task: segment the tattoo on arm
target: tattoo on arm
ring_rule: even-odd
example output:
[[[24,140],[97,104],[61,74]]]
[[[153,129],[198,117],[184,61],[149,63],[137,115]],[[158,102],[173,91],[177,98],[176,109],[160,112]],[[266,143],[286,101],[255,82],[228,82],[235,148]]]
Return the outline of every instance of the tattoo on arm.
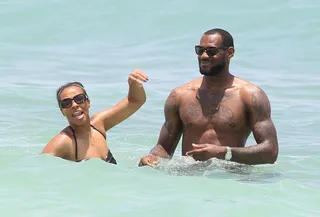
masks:
[[[170,112],[176,112],[178,108],[177,103],[177,94],[175,90],[173,90],[168,97],[165,103],[165,109],[164,107],[165,116],[167,119],[167,114],[170,114]]]
[[[249,105],[250,109],[250,122],[254,137],[257,143],[256,145],[245,147],[238,147],[232,148],[232,161],[249,164],[256,164],[273,163],[276,161],[278,154],[278,141],[277,136],[276,129],[271,118],[271,108],[269,100],[266,94],[261,89],[257,88],[251,95],[251,100]]]
[[[270,116],[271,110],[270,103],[267,96],[266,95],[263,90],[259,89],[252,93],[252,107],[255,121],[264,120],[262,119],[269,118]]]
[[[278,154],[278,143],[276,130],[274,125],[271,119],[269,119],[264,121],[258,122],[255,126],[254,132],[254,136],[258,144],[246,147],[238,147],[232,148],[232,161],[248,164],[252,165],[257,164],[274,163],[276,161]]]
[[[177,98],[177,94],[175,90],[173,90],[170,94],[166,101],[164,109],[165,121],[165,122],[161,130],[157,146],[162,146],[165,151],[166,151],[168,156],[172,156],[176,148],[181,136],[182,128],[182,122],[179,115],[179,108]],[[154,150],[151,152],[157,155],[162,155],[164,154],[160,151],[159,153],[159,147]],[[158,150],[157,152],[156,154],[156,150]]]
[[[271,119],[269,119],[267,120],[258,122],[254,125],[253,130],[254,137],[258,144],[261,143],[262,143],[267,140],[269,140],[273,142],[276,142],[276,130],[274,125]]]
[[[176,98],[176,93],[174,89],[169,96],[165,103],[164,112],[165,118],[165,122],[164,126],[168,132],[171,132],[172,130],[173,124],[171,118],[172,114],[174,115],[178,115],[177,107],[176,103],[177,99]]]
[[[253,134],[258,144],[266,142],[269,143],[273,144],[277,144],[277,139],[276,130],[274,125],[271,119],[271,108],[269,100],[267,96],[262,89],[258,88],[257,90],[253,91],[252,96],[252,113],[251,111],[252,126]]]

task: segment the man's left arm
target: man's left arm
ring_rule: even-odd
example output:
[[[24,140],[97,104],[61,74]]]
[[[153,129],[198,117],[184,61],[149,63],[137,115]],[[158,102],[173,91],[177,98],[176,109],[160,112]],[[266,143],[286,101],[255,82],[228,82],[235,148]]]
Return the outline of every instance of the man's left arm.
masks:
[[[278,154],[278,142],[276,129],[273,122],[271,118],[271,108],[269,100],[267,96],[263,90],[257,87],[252,87],[254,88],[245,89],[242,94],[242,98],[243,98],[248,110],[250,123],[250,126],[257,144],[252,146],[244,147],[231,147],[232,156],[231,161],[235,161],[235,162],[254,165],[257,164],[265,164],[269,163],[273,164],[277,160]]]

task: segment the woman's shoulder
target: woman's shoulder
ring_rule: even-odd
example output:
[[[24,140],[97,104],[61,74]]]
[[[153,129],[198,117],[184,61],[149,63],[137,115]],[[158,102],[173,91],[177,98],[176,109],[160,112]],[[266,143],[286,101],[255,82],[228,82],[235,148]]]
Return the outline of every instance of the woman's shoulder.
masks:
[[[51,154],[55,156],[61,157],[65,159],[69,159],[72,153],[73,148],[72,147],[72,139],[69,131],[66,128],[64,129],[54,137],[49,142],[45,147],[42,152],[43,153],[47,153]]]

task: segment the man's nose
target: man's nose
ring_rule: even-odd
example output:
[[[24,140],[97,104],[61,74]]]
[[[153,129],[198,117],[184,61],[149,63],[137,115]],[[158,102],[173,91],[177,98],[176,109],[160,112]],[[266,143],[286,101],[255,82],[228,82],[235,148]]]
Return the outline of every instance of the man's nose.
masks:
[[[209,58],[209,56],[206,51],[206,49],[200,56],[200,58]]]

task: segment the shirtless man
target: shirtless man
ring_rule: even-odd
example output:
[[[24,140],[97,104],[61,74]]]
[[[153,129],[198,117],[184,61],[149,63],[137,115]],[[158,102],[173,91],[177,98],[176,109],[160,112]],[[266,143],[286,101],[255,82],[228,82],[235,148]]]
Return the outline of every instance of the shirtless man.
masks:
[[[167,99],[164,107],[165,121],[162,127],[157,144],[147,155],[141,158],[139,166],[147,165],[153,167],[158,162],[158,158],[171,158],[182,135],[182,155],[192,156],[196,160],[201,161],[205,161],[211,158],[216,158],[251,165],[273,163],[277,160],[278,152],[278,143],[276,129],[271,118],[271,109],[269,99],[263,90],[257,86],[247,81],[233,75],[229,71],[229,66],[230,60],[234,55],[235,50],[232,36],[227,31],[220,29],[212,29],[204,33],[200,41],[200,45],[195,46],[195,51],[198,56],[199,68],[200,72],[203,76],[172,90]],[[257,144],[245,147],[247,139],[252,131]]]

